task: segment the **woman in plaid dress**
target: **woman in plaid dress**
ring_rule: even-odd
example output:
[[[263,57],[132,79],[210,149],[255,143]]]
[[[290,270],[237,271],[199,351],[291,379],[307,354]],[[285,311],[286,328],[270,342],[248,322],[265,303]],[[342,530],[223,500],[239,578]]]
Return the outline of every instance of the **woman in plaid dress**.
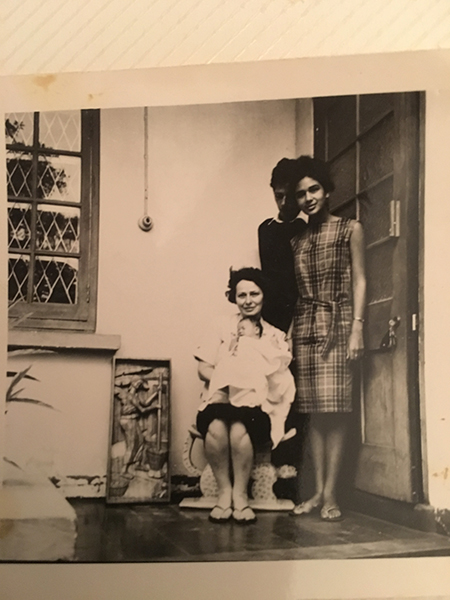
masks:
[[[328,198],[334,187],[325,162],[306,156],[297,158],[296,195],[300,208],[310,219],[306,233],[292,240],[299,297],[294,315],[293,334],[297,389],[296,408],[298,412],[310,414],[310,437],[316,484],[316,492],[313,497],[294,508],[294,515],[307,514],[320,507],[322,520],[336,521],[342,518],[336,499],[336,485],[342,458],[349,414],[352,409],[352,363],[363,355],[363,330],[366,281],[364,270],[364,245],[362,225],[355,220],[337,217],[329,213]]]

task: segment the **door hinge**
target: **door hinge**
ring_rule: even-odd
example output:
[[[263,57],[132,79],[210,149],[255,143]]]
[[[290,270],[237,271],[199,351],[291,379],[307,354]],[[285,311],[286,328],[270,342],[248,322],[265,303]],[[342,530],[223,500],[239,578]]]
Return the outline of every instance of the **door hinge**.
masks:
[[[412,325],[412,331],[417,331],[418,323],[417,313],[413,313],[412,316],[411,327]]]
[[[390,203],[390,222],[389,237],[400,237],[400,202],[396,200],[392,200]]]
[[[90,284],[87,284],[86,291],[86,303],[89,303],[90,301]]]

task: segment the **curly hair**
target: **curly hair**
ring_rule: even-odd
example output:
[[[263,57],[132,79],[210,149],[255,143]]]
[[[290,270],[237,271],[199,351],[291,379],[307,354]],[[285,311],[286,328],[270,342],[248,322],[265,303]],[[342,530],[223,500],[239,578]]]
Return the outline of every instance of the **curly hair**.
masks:
[[[228,299],[231,303],[236,303],[236,288],[238,283],[244,280],[253,282],[260,288],[264,296],[267,290],[267,283],[261,269],[250,267],[245,267],[238,270],[234,270],[230,267],[230,274],[228,284],[228,288],[225,294]]]
[[[296,160],[294,159],[282,158],[273,169],[271,176],[270,186],[274,189],[279,186],[282,186],[288,184],[292,181],[295,176]]]
[[[295,186],[305,177],[309,177],[320,183],[326,193],[332,192],[335,188],[334,183],[331,177],[328,166],[325,162],[320,159],[305,155],[303,155],[294,160],[295,164],[293,168],[293,174],[292,181]]]

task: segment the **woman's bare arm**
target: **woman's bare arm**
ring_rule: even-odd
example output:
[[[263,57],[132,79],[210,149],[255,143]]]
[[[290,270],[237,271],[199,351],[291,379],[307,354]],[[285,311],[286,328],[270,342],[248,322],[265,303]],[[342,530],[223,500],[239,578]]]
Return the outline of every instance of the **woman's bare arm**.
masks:
[[[214,366],[202,360],[198,359],[198,372],[199,378],[204,382],[208,384],[212,376],[212,374],[214,370]]]
[[[363,322],[365,310],[366,294],[366,287],[365,264],[364,255],[365,251],[364,234],[362,226],[359,222],[356,222],[350,239],[350,245],[352,272],[353,306],[353,319],[351,332],[348,343],[348,358],[353,360],[361,357],[364,349],[363,334]]]

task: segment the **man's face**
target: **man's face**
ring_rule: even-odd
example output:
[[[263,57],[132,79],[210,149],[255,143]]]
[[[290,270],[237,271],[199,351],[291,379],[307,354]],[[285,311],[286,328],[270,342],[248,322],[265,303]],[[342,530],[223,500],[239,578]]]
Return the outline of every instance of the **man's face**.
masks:
[[[281,185],[276,185],[273,190],[274,196],[279,212],[278,216],[281,221],[291,221],[296,218],[300,211],[299,206],[296,200],[294,192],[290,190],[288,184]]]

